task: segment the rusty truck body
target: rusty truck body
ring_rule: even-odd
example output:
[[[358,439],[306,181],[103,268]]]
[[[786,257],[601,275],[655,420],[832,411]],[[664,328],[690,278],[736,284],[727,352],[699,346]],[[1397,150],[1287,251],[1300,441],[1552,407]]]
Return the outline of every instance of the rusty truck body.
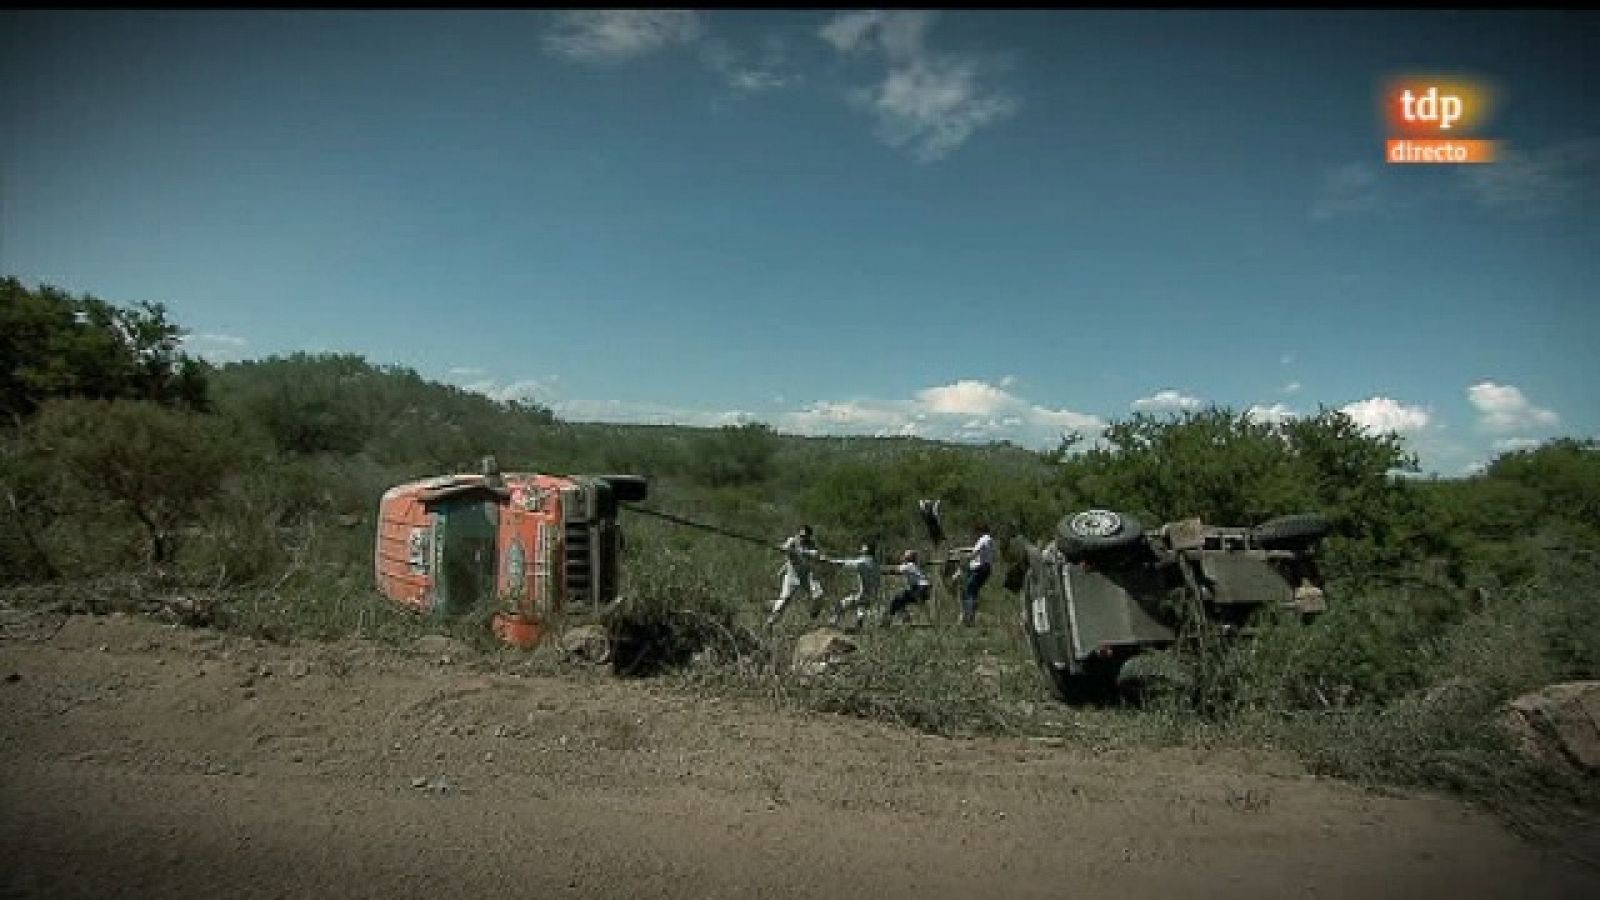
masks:
[[[620,504],[643,500],[647,490],[644,480],[633,476],[586,476],[499,472],[490,463],[483,474],[461,474],[424,479],[392,487],[381,497],[373,565],[379,589],[389,600],[423,614],[452,615],[494,604],[493,628],[505,641],[525,647],[538,642],[565,613],[602,609],[617,600],[621,535],[617,520]]]

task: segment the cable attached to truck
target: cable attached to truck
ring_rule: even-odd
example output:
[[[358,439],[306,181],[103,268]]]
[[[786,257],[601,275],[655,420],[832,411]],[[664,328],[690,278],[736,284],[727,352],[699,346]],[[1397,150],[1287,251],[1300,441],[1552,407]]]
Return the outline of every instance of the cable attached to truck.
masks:
[[[727,530],[720,527],[694,521],[667,513],[631,504],[622,504],[624,509],[665,520],[677,524],[702,530],[759,545],[771,549],[778,549],[778,542],[771,541],[756,537]]]
[[[779,549],[779,543],[743,534],[660,511],[630,504],[621,504],[622,508],[668,521],[677,524],[756,544],[771,549]],[[944,556],[931,558],[925,561],[929,566],[943,566],[953,563],[964,562],[967,557],[957,552]]]

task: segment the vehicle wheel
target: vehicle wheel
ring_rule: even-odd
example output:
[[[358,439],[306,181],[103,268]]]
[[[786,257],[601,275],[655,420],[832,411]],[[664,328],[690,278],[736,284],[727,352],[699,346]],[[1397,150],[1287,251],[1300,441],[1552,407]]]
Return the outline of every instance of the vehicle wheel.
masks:
[[[1142,525],[1131,515],[1100,509],[1091,509],[1063,518],[1058,526],[1058,549],[1070,559],[1092,552],[1125,548],[1133,545],[1143,536]]]
[[[1181,697],[1193,688],[1193,676],[1188,666],[1168,651],[1147,651],[1133,656],[1123,662],[1116,673],[1116,684],[1120,693],[1127,699],[1146,703],[1161,699]]]
[[[616,501],[620,503],[636,503],[644,501],[648,495],[648,480],[642,476],[626,475],[605,475],[598,478],[610,485]]]
[[[1308,544],[1327,536],[1332,530],[1332,523],[1327,517],[1317,514],[1300,514],[1278,517],[1270,520],[1257,527],[1254,531],[1257,543],[1264,547],[1291,545]]]

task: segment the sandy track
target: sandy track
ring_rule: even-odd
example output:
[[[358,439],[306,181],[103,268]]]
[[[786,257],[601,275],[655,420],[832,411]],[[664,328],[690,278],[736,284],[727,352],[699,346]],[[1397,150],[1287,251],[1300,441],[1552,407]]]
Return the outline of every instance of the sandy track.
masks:
[[[358,644],[269,647],[132,619],[73,617],[56,632],[11,613],[0,641],[0,892],[7,896],[919,897],[1600,897],[1600,873],[1523,843],[1487,817],[1439,797],[1379,797],[1350,786],[1306,777],[1288,763],[1151,752],[1104,755],[1016,740],[952,741],[840,718],[790,716],[738,704],[698,702],[641,684],[491,674]]]

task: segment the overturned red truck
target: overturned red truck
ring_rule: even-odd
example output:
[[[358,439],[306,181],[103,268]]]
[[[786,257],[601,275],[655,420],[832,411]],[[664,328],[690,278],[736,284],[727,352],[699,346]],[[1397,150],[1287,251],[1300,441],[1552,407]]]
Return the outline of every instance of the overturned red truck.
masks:
[[[374,562],[376,579],[382,593],[392,601],[422,613],[444,615],[466,612],[490,601],[495,605],[494,630],[503,640],[522,647],[535,645],[568,611],[594,611],[616,600],[621,536],[617,520],[621,504],[643,501],[648,491],[645,480],[636,476],[588,476],[501,472],[490,458],[481,473],[441,476],[398,485],[385,492],[380,503]]]

